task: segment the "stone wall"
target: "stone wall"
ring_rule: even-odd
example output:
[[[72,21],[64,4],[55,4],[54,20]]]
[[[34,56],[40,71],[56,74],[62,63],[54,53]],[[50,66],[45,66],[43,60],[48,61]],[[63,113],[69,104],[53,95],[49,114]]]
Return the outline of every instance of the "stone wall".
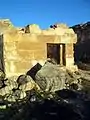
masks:
[[[5,66],[5,71],[8,75],[15,74],[15,73],[18,74],[24,73],[28,70],[38,62],[41,64],[45,64],[44,63],[47,57],[47,43],[46,45],[47,40],[51,40],[52,43],[54,41],[54,36],[38,36],[27,34],[17,34],[12,37],[11,34],[4,34],[4,50]]]
[[[47,58],[47,43],[59,44],[63,43],[65,44],[66,60],[67,65],[73,65],[74,61],[73,56],[73,43],[76,43],[77,37],[73,30],[68,28],[67,26],[63,26],[63,24],[60,25],[62,26],[61,28],[59,24],[59,27],[54,30],[51,28],[50,28],[46,30],[41,30],[38,25],[34,25],[36,24],[32,25],[28,25],[25,29],[24,27],[24,31],[20,32],[22,31],[19,29],[13,29],[13,28],[8,30],[8,31],[3,34],[3,46],[4,60],[4,64],[5,72],[7,76],[18,75],[22,74],[26,72],[33,66],[38,62],[43,65],[45,61]],[[30,29],[29,30],[29,34],[28,32],[25,33],[26,28]],[[69,60],[70,62],[70,63],[68,62]]]

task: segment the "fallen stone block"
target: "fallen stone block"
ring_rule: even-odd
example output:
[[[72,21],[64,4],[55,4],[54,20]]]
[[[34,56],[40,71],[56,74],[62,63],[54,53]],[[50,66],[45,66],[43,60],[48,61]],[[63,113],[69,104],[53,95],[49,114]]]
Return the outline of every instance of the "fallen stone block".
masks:
[[[32,77],[33,80],[35,80],[35,76],[37,72],[41,69],[42,66],[38,63],[36,65],[29,70],[26,74]]]
[[[28,91],[33,89],[35,85],[35,82],[30,82],[32,81],[29,82],[19,86],[19,90],[20,89],[23,91]]]
[[[31,77],[27,75],[23,75],[19,77],[18,81],[17,81],[19,85],[19,89],[21,89],[23,91],[28,91],[34,89],[39,89],[39,87]]]
[[[28,82],[30,82],[34,80],[28,75],[20,75],[17,80],[17,82],[19,86],[27,83]]]
[[[46,62],[44,66],[38,71],[35,77],[35,80],[38,85],[39,85],[42,90],[47,91],[53,91],[51,92],[58,90],[63,89],[65,86],[66,72],[64,68],[65,67],[61,67],[61,68],[56,65],[49,62]]]

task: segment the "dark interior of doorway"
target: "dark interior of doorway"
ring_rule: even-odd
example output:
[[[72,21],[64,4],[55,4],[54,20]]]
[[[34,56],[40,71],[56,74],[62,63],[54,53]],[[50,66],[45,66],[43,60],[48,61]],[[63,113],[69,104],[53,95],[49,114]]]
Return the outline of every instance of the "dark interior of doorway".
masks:
[[[58,64],[60,64],[60,44],[58,44],[48,43],[47,46],[47,58],[51,58],[52,59]]]
[[[66,57],[65,48],[65,44],[58,44],[52,43],[48,43],[47,46],[47,58],[50,58],[54,60],[57,64],[61,64],[61,61],[60,60],[62,59],[62,65],[66,65]],[[60,57],[60,52],[63,52],[62,53],[62,56],[61,56]],[[62,47],[62,51],[61,50],[60,47],[61,45]],[[61,57],[62,57],[63,58],[59,58]]]

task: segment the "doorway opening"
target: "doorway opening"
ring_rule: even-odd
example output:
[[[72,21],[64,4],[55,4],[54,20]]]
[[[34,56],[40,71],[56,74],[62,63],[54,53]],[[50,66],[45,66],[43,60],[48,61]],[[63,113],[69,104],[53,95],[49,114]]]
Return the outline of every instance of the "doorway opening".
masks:
[[[65,44],[57,44],[51,43],[47,43],[47,58],[51,58],[52,59],[58,64],[62,65],[66,65],[66,59],[65,48]]]

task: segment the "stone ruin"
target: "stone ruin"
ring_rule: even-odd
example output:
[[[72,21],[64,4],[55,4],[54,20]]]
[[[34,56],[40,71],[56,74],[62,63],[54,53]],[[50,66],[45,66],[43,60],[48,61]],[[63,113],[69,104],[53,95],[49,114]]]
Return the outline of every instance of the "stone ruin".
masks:
[[[0,67],[5,73],[7,77],[13,76],[15,75],[19,75],[23,74],[36,64],[39,63],[42,65],[44,64],[47,59],[48,58],[52,59],[59,65],[63,65],[70,69],[76,68],[74,64],[74,53],[73,48],[74,50],[74,45],[77,41],[77,36],[74,32],[73,29],[69,28],[67,25],[63,24],[56,24],[56,26],[55,28],[51,26],[47,29],[46,30],[40,29],[40,27],[38,25],[34,24],[28,25],[23,28],[15,27],[13,25],[8,19],[3,19],[5,20],[0,20],[0,33],[1,31],[0,40],[1,51],[0,54]]]
[[[90,115],[88,112],[88,108],[90,108],[90,95],[86,95],[84,92],[88,91],[90,93],[90,72],[80,70],[76,71],[74,63],[74,57],[73,52],[74,54],[73,48],[77,41],[77,37],[73,30],[64,24],[57,24],[50,26],[50,28],[46,30],[41,30],[38,25],[32,24],[33,25],[28,25],[24,28],[14,27],[10,21],[7,19],[0,21],[0,50],[0,110],[1,108],[0,115],[0,119],[5,119],[9,120],[16,119],[35,119],[40,120],[45,119],[59,118],[62,120],[67,120],[68,116],[72,120],[76,119],[79,120],[83,120],[84,117],[86,117],[86,120],[88,115]],[[55,110],[54,114],[52,110]]]

